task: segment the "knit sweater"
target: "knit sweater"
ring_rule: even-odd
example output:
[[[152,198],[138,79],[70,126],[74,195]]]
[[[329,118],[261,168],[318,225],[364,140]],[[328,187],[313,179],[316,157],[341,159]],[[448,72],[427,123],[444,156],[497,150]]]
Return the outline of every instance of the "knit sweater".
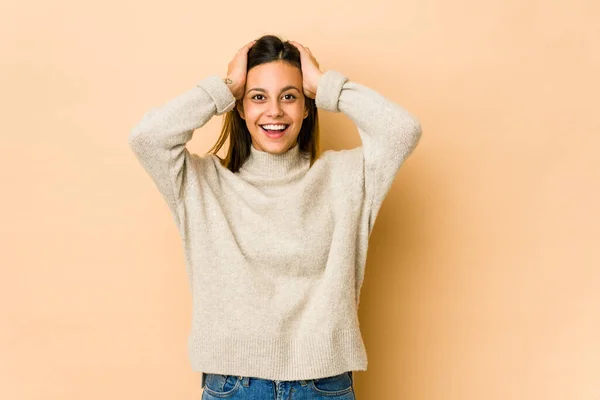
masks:
[[[419,121],[400,106],[367,87],[352,81],[338,71],[328,70],[319,79],[315,99],[317,108],[332,112],[343,112],[356,124],[362,145],[352,149],[324,151],[313,164],[300,152],[298,144],[282,154],[263,152],[250,146],[251,154],[235,174],[222,165],[217,155],[192,153],[185,147],[195,131],[216,115],[221,115],[235,108],[235,98],[219,75],[209,75],[185,92],[162,105],[150,109],[130,132],[127,143],[168,204],[182,241],[193,304],[188,349],[192,369],[204,373],[214,373],[277,380],[314,379],[367,368],[367,357],[357,314],[369,240],[377,214],[400,167],[418,143],[422,133]]]

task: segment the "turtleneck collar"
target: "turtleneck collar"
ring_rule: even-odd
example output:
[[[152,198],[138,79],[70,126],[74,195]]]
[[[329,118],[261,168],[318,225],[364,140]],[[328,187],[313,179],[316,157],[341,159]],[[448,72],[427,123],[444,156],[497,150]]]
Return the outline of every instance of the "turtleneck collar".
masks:
[[[250,155],[242,165],[239,170],[250,174],[273,178],[284,177],[308,169],[310,162],[310,157],[303,155],[300,151],[299,144],[297,144],[284,153],[275,154],[259,150],[250,144]]]

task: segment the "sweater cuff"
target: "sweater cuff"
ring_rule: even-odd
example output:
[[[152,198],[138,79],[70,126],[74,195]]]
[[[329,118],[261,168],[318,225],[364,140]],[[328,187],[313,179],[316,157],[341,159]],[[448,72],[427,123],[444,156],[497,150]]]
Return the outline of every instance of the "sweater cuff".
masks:
[[[338,102],[341,91],[344,84],[348,79],[346,76],[334,70],[327,70],[319,79],[315,101],[317,107],[328,111],[339,112],[338,106]]]
[[[236,100],[228,87],[220,76],[215,74],[207,77],[198,82],[197,86],[205,90],[213,100],[216,106],[216,114],[219,115],[223,114],[235,108]]]

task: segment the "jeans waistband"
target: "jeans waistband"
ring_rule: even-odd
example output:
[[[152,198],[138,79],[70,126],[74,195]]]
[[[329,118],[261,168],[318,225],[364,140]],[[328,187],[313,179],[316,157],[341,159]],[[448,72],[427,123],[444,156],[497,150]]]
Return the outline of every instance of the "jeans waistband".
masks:
[[[239,379],[243,380],[243,382],[244,386],[248,387],[251,378],[252,379],[263,379],[261,378],[255,378],[251,377],[239,376]],[[204,388],[205,384],[206,378],[207,373],[203,372],[202,371],[201,382],[201,388]],[[298,380],[299,383],[303,386],[305,385],[313,379],[309,379],[307,380]],[[352,382],[353,384],[353,371],[347,371],[349,375]],[[279,382],[281,381],[274,380],[274,382]]]

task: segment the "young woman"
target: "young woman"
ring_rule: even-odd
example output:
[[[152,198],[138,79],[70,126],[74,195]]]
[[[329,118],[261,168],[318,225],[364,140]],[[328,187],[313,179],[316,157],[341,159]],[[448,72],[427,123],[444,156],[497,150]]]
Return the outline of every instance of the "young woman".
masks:
[[[410,155],[421,137],[420,123],[402,107],[332,69],[323,73],[309,48],[268,34],[240,49],[229,64],[226,78],[212,74],[169,102],[149,110],[129,134],[129,144],[169,206],[182,240],[193,301],[192,324],[187,347],[193,369],[202,373],[203,399],[354,399],[352,370],[367,370],[367,358],[357,315],[369,239],[378,212],[402,163]],[[351,150],[319,152],[318,109],[344,113],[356,124],[362,145]],[[224,115],[222,133],[212,152],[202,156],[188,151],[186,145],[195,131],[216,115]],[[215,155],[228,138],[230,147],[224,160]]]

